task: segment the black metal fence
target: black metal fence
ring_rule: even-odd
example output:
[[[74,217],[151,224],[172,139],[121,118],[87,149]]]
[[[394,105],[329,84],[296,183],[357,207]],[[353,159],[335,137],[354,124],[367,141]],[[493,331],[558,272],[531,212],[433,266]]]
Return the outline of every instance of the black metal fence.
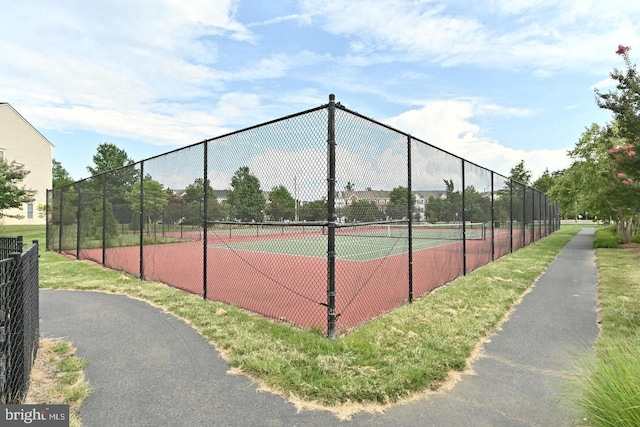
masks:
[[[170,285],[208,298],[232,304],[302,327],[318,327],[332,336],[339,330],[349,330],[451,280],[549,234],[559,228],[558,206],[538,191],[440,149],[421,140],[345,108],[331,99],[326,105],[214,138],[47,192],[47,248]]]
[[[21,403],[24,399],[28,390],[31,370],[36,357],[39,343],[39,300],[38,296],[39,284],[39,248],[38,241],[34,241],[31,247],[22,253],[23,242],[21,237],[0,237],[0,302],[0,402],[7,404],[14,404]]]

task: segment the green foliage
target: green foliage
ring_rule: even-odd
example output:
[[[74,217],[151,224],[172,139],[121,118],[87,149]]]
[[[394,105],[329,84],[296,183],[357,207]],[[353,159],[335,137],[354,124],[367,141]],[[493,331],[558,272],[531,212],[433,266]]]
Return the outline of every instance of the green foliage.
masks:
[[[532,174],[530,170],[526,169],[523,159],[519,163],[510,170],[510,178],[522,184],[529,185],[531,184],[531,178]]]
[[[150,175],[144,177],[143,186],[143,211],[147,224],[151,224],[155,221],[161,220],[162,213],[168,202],[168,195],[163,184],[152,179]],[[140,212],[140,203],[141,201],[140,186],[136,184],[127,195],[127,199],[134,212]]]
[[[272,221],[289,220],[293,220],[295,216],[295,200],[288,190],[282,185],[273,188],[269,195],[269,202],[266,208],[266,213]]]
[[[620,234],[615,227],[604,227],[596,230],[593,242],[593,248],[615,248],[622,244],[623,240]]]
[[[552,188],[554,181],[554,177],[549,172],[548,167],[541,176],[533,183],[532,187],[546,194]]]
[[[89,173],[93,176],[129,165],[133,165],[134,161],[129,158],[125,150],[118,148],[115,144],[107,143],[102,143],[97,148],[97,152],[93,157],[94,167],[88,166],[87,169]]]
[[[390,194],[390,199],[387,205],[386,210],[386,215],[393,219],[399,219],[406,218],[408,214],[408,202],[409,204],[408,190],[406,187],[400,186],[393,189]],[[411,198],[412,206],[415,206],[416,196],[412,194]]]
[[[52,182],[53,188],[60,187],[74,182],[67,170],[63,167],[61,163],[54,158],[52,161]]]
[[[328,208],[326,199],[322,199],[305,203],[300,206],[299,213],[299,219],[303,221],[327,221],[327,210]]]
[[[227,190],[227,198],[230,208],[230,217],[236,219],[247,222],[250,221],[263,221],[264,213],[266,202],[261,190],[258,178],[250,173],[249,168],[245,166],[238,169],[235,173],[231,181],[232,190]]]
[[[13,218],[21,218],[22,216],[18,214],[8,214],[3,212],[4,210],[14,208],[22,209],[23,204],[33,202],[36,191],[27,188],[21,184],[24,179],[29,173],[23,166],[14,161],[10,163],[4,160],[0,160],[0,218],[4,217]]]
[[[347,206],[345,210],[345,217],[347,222],[371,222],[385,219],[385,215],[378,207],[375,202],[366,200],[356,200]]]
[[[578,407],[582,409],[588,420],[597,426],[623,427],[640,425],[640,357],[640,334],[633,339],[613,339],[601,340],[598,349],[598,358],[587,362],[577,377],[576,384],[580,393],[576,403]]]
[[[427,221],[434,223],[437,222],[453,222],[462,220],[461,211],[462,213],[462,194],[460,190],[456,191],[455,189],[453,180],[448,180],[444,180],[446,191],[445,198],[441,199],[441,198],[430,197],[428,201],[425,213]]]
[[[204,193],[205,187],[203,178],[196,178],[194,182],[187,187],[183,196],[183,200],[186,205],[186,209],[183,209],[185,220],[184,224],[197,225],[202,225],[204,218]],[[224,206],[218,200],[209,180],[207,182],[207,220],[220,220],[224,219],[228,216],[225,212]],[[172,203],[177,204],[177,200]]]

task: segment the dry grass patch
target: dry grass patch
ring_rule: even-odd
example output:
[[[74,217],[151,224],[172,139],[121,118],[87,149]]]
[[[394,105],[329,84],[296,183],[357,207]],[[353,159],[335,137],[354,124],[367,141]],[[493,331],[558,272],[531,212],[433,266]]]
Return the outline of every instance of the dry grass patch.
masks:
[[[75,356],[75,350],[70,343],[58,340],[46,339],[41,339],[36,360],[31,373],[29,390],[24,403],[29,404],[68,404],[70,408],[70,427],[81,427],[79,412],[82,401],[87,397],[91,390],[84,376],[83,369],[88,362]]]

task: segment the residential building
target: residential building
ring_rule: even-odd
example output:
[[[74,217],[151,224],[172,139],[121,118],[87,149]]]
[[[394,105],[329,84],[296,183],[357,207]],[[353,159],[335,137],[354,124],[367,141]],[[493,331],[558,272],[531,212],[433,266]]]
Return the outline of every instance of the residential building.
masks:
[[[22,215],[21,219],[10,218],[6,217],[0,218],[0,224],[15,225],[45,224],[45,217],[39,214],[38,208],[46,206],[46,191],[52,187],[52,153],[53,145],[45,137],[8,103],[0,103],[0,159],[9,162],[15,161],[21,165],[30,172],[22,182],[25,187],[36,191],[34,202],[24,204],[23,209],[11,209],[1,212],[6,215]]]

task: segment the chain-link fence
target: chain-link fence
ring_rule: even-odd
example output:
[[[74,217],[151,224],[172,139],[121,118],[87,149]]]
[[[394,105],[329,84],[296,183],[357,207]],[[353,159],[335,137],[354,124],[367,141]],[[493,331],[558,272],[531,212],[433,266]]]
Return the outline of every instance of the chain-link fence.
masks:
[[[548,201],[544,194],[341,106],[331,99],[329,104],[212,139],[49,191],[47,210],[47,248],[150,279],[157,280],[209,299],[230,303],[300,327],[317,327],[332,336],[338,330],[348,330],[548,234],[559,228],[557,205]]]
[[[39,281],[38,265],[39,255],[38,242],[34,241],[30,248],[22,253],[22,237],[0,237],[0,307],[0,402],[6,404],[17,404],[23,401],[28,389],[31,369],[36,357],[39,340],[39,301],[38,297]]]

